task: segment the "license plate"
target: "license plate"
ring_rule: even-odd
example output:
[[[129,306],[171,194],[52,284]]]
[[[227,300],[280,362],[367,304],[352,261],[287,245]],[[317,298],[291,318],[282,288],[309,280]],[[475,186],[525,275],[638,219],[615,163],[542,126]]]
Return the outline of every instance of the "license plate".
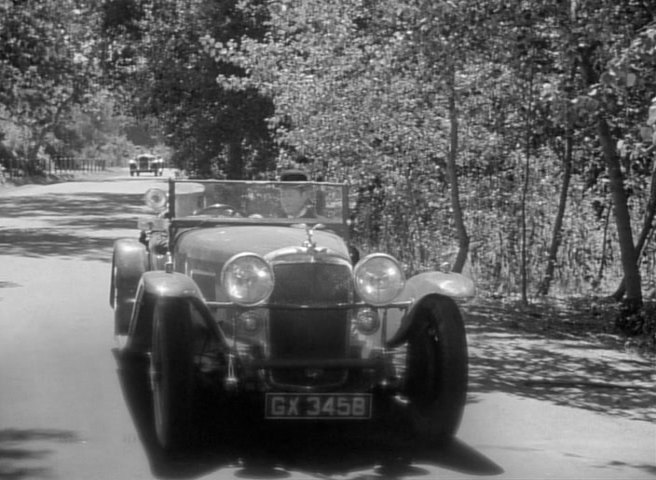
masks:
[[[268,393],[266,397],[265,417],[269,419],[371,419],[371,394],[322,394]]]

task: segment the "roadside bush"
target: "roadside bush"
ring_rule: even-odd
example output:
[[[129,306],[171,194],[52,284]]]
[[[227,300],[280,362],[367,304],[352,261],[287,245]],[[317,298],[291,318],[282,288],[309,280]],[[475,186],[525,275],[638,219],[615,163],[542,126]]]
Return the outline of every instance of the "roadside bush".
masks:
[[[656,302],[645,303],[639,311],[632,313],[626,309],[619,309],[616,314],[615,323],[616,328],[623,334],[628,336],[629,338],[627,343],[641,350],[656,351]]]

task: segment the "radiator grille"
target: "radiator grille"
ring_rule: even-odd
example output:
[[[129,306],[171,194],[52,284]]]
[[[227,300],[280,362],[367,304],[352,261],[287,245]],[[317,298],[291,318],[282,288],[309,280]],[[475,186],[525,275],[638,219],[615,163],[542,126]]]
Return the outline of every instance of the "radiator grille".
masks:
[[[348,350],[348,311],[333,309],[302,310],[292,309],[272,309],[270,313],[269,333],[271,358],[278,359],[311,360],[345,358]],[[326,305],[349,301],[352,284],[350,269],[344,265],[308,263],[309,264],[289,264],[277,265],[274,269],[276,284],[269,303],[276,304]],[[291,385],[306,386],[317,386],[338,383],[345,375],[345,369],[280,368],[273,370],[272,375],[275,382]]]

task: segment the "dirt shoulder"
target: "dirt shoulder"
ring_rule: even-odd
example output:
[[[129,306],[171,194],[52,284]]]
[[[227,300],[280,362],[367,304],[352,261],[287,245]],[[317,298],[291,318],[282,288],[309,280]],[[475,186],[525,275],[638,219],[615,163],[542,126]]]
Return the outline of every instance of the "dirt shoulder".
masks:
[[[630,340],[614,332],[614,326],[606,311],[601,311],[591,302],[553,302],[525,307],[509,302],[478,299],[464,307],[466,313],[470,355],[470,390],[472,394],[500,391],[526,397],[548,400],[558,404],[641,420],[656,421],[656,372],[653,354],[648,350],[636,347]]]

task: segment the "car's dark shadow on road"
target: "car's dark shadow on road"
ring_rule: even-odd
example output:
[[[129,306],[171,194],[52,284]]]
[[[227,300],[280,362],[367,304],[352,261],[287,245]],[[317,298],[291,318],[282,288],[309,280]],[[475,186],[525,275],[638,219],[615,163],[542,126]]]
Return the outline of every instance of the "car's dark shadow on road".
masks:
[[[154,430],[151,399],[145,362],[132,359],[126,361],[114,350],[118,367],[117,371],[125,400],[148,458],[153,476],[160,478],[193,478],[230,468],[236,477],[266,479],[285,478],[301,473],[320,478],[353,474],[352,480],[394,479],[427,476],[431,473],[424,467],[433,466],[474,476],[488,476],[503,473],[502,468],[479,452],[457,439],[440,446],[419,445],[404,435],[373,429],[347,428],[343,425],[332,425],[305,427],[267,427],[256,421],[239,423],[241,428],[213,428],[211,420],[199,426],[201,442],[188,453],[172,457],[165,454],[158,444]],[[362,470],[376,472],[359,475]]]
[[[113,234],[112,230],[133,230],[137,236],[137,218],[146,213],[141,195],[101,193],[73,193],[36,196],[0,197],[0,252],[7,255],[39,258],[46,257],[72,258],[110,262],[113,241],[124,233]]]
[[[0,431],[0,479],[7,480],[15,480],[31,478],[52,478],[52,472],[49,468],[38,466],[39,462],[46,461],[53,452],[42,445],[54,442],[71,443],[79,440],[73,432],[61,430],[45,429],[6,429]]]
[[[656,421],[656,388],[656,371],[652,360],[625,351],[616,335],[604,334],[598,320],[584,313],[556,307],[524,311],[496,302],[479,302],[466,306],[470,364],[470,395],[474,401],[478,393],[504,392],[516,395],[551,401],[558,404],[648,421]]]

